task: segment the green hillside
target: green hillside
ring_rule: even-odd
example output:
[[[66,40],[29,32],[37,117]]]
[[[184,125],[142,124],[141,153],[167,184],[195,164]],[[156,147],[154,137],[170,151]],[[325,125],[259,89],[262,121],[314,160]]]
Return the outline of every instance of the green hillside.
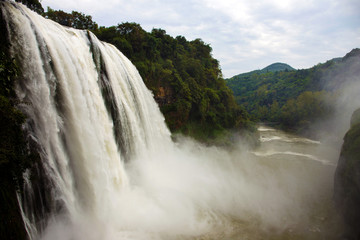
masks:
[[[253,120],[277,123],[283,127],[289,129],[305,129],[312,121],[328,117],[333,110],[332,104],[335,99],[337,89],[339,89],[344,82],[346,82],[354,76],[360,76],[360,49],[355,49],[342,58],[336,58],[308,69],[295,70],[267,71],[260,70],[238,75],[226,80],[228,86],[233,90],[235,98],[238,104],[243,106],[249,113]],[[266,68],[275,69],[272,65]]]
[[[287,64],[283,63],[274,63],[260,70],[256,70],[240,74],[237,75],[232,77],[231,79],[238,79],[242,78],[246,76],[250,76],[253,74],[259,74],[271,72],[286,71],[290,71],[295,70],[294,68]]]

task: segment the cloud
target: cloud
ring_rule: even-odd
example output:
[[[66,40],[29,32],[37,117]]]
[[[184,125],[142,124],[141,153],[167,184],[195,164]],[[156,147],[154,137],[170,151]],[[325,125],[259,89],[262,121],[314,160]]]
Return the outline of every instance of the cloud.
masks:
[[[264,0],[257,1],[233,0],[218,1],[214,0],[186,0],[180,1],[166,0],[104,0],[100,1],[90,0],[80,0],[76,1],[64,0],[42,0],[43,6],[50,6],[55,9],[61,9],[67,11],[76,10],[93,16],[93,19],[101,25],[109,26],[128,21],[139,23],[145,30],[149,31],[153,28],[161,28],[174,37],[180,35],[184,36],[189,40],[200,38],[213,47],[213,56],[219,60],[225,77],[230,77],[236,74],[264,67],[274,62],[283,61],[297,68],[306,68],[335,57],[343,56],[353,48],[359,47],[360,33],[360,3],[356,0]]]

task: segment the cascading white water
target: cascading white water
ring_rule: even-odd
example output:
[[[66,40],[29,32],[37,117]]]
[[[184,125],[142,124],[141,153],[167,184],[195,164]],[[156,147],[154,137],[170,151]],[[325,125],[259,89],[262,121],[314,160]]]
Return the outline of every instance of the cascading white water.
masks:
[[[41,147],[42,160],[55,190],[51,197],[62,202],[72,219],[81,211],[97,215],[104,214],[104,206],[111,206],[112,195],[118,192],[127,185],[128,180],[123,166],[125,157],[138,157],[145,151],[155,151],[157,146],[167,146],[170,142],[170,136],[163,119],[156,105],[136,69],[114,46],[99,42],[92,33],[63,27],[56,23],[45,19],[21,5],[2,1],[2,12],[7,21],[12,54],[21,64],[23,77],[16,90],[21,102],[26,103],[23,108],[29,118],[29,129],[34,139]],[[114,124],[119,128],[121,123],[121,133],[115,134]],[[107,103],[104,99],[103,93],[107,93]],[[116,111],[118,115],[111,114],[110,111]],[[109,96],[109,89],[113,94]],[[34,236],[35,232],[30,233]]]
[[[26,126],[32,140],[38,144],[45,175],[46,198],[39,203],[35,202],[36,186],[27,178],[24,198],[20,199],[30,239],[76,239],[104,240],[127,239],[188,239],[197,238],[220,239],[226,237],[233,239],[262,239],[270,234],[279,234],[283,237],[291,236],[291,232],[308,234],[318,211],[313,212],[316,203],[328,196],[332,185],[331,177],[334,170],[332,164],[326,165],[319,161],[304,161],[296,154],[291,162],[284,159],[269,160],[240,148],[231,152],[222,149],[205,147],[188,140],[180,141],[176,144],[172,142],[163,118],[150,93],[146,88],[134,66],[113,46],[99,41],[92,33],[64,27],[43,18],[21,5],[0,1],[2,14],[6,20],[12,53],[21,65],[22,76],[17,86],[17,93],[23,110],[29,118]],[[303,139],[295,141],[317,146],[321,143]],[[43,210],[36,208],[37,204],[46,206]],[[276,138],[268,136],[269,142]],[[287,138],[288,143],[294,140]]]

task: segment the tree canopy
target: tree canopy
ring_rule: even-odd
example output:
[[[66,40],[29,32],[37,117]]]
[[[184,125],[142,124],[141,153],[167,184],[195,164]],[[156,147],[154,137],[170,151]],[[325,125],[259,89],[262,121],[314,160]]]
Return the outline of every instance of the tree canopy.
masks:
[[[16,0],[16,2],[18,2],[22,3],[39,14],[43,14],[44,12],[44,10],[41,4],[38,0]]]

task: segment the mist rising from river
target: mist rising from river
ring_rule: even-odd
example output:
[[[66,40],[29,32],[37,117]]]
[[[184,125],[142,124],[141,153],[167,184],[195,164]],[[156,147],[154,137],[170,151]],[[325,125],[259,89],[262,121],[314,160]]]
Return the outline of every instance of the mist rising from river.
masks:
[[[128,186],[113,197],[111,206],[104,206],[100,216],[82,216],[76,220],[57,217],[47,229],[43,239],[85,239],[223,239],[317,239],[322,238],[335,239],[339,228],[332,204],[332,183],[337,157],[331,154],[332,150],[318,142],[284,133],[275,129],[260,127],[261,138],[273,139],[262,142],[260,147],[252,151],[246,151],[244,145],[230,151],[215,147],[207,147],[185,138],[181,140],[174,146],[132,161],[125,165],[126,172],[130,181]]]

